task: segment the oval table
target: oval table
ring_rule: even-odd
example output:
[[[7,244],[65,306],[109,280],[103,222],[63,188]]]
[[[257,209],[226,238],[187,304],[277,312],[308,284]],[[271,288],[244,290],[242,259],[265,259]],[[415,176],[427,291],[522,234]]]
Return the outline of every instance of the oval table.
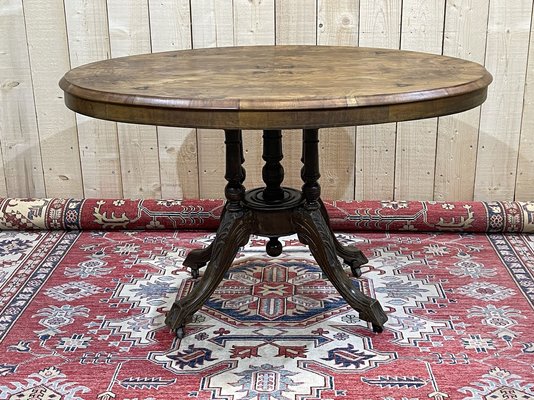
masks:
[[[132,56],[101,61],[76,68],[65,74],[59,83],[65,94],[65,103],[72,110],[96,118],[131,123],[185,127],[221,129],[225,131],[226,165],[226,203],[215,239],[207,248],[191,251],[182,264],[190,268],[194,277],[199,277],[199,269],[207,264],[206,272],[188,295],[175,301],[166,318],[166,324],[181,338],[185,333],[185,323],[203,304],[218,286],[240,247],[246,244],[252,233],[270,238],[266,250],[270,256],[279,256],[283,250],[278,237],[296,233],[302,243],[307,244],[320,267],[348,304],[358,311],[360,318],[371,323],[375,332],[381,332],[387,317],[378,301],[361,293],[346,274],[338,258],[343,259],[357,278],[361,275],[360,266],[369,262],[359,249],[339,244],[330,226],[328,216],[320,197],[318,135],[318,128],[381,123],[434,117],[468,110],[484,102],[492,77],[484,67],[472,62],[443,56],[406,51],[365,48],[318,46],[252,46],[178,51]],[[281,129],[303,129],[302,166],[303,190],[281,187],[284,174]],[[242,129],[263,130],[263,187],[245,191],[243,184],[245,178]]]

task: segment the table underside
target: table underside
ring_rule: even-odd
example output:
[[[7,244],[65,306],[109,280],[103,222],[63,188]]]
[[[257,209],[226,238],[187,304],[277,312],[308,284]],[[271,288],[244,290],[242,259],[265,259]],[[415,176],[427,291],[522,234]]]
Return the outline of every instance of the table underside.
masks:
[[[165,323],[181,338],[185,335],[185,324],[213,293],[230,267],[240,247],[245,245],[252,234],[268,237],[269,241],[265,249],[269,255],[275,257],[282,253],[282,246],[278,237],[296,234],[302,243],[308,245],[313,256],[328,278],[348,304],[358,312],[361,319],[370,322],[375,332],[381,332],[387,317],[378,301],[365,295],[353,285],[338,258],[342,259],[349,265],[354,276],[359,277],[361,273],[360,267],[369,261],[357,247],[340,245],[330,226],[328,214],[320,197],[319,173],[318,129],[303,129],[302,164],[301,176],[303,181],[302,191],[283,187],[284,170],[280,162],[283,158],[281,130],[265,130],[263,136],[263,159],[265,163],[261,174],[266,187],[254,189],[246,192],[243,184],[245,180],[244,156],[241,130],[225,130],[226,164],[226,178],[225,196],[227,200],[215,238],[207,248],[190,251],[183,264],[191,269],[193,277],[199,279],[190,293],[181,299],[177,298],[167,315]],[[208,264],[202,278],[198,270]]]

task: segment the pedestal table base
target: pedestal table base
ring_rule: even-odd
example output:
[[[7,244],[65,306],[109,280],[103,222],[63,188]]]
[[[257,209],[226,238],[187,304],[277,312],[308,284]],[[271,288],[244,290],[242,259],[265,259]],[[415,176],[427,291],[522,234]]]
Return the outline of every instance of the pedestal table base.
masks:
[[[303,144],[303,163],[302,176],[304,183],[302,191],[281,187],[284,172],[279,162],[282,158],[281,147],[281,136],[279,131],[264,131],[264,159],[266,163],[262,174],[267,187],[245,192],[242,184],[246,174],[241,165],[244,161],[240,131],[226,131],[227,167],[225,178],[229,181],[225,191],[227,200],[215,239],[207,248],[190,251],[183,264],[191,269],[193,277],[199,277],[199,269],[208,264],[204,275],[188,295],[175,301],[166,318],[166,323],[180,338],[184,336],[185,324],[213,293],[230,267],[240,247],[247,243],[251,234],[269,237],[266,252],[272,256],[279,256],[283,249],[278,237],[296,234],[302,243],[308,245],[313,256],[328,278],[348,304],[358,312],[361,319],[370,322],[375,332],[381,332],[387,317],[378,301],[365,295],[355,287],[341,265],[338,256],[349,265],[354,276],[361,276],[360,266],[369,261],[356,247],[340,245],[330,226],[327,212],[320,198],[317,143],[317,130],[305,130]]]

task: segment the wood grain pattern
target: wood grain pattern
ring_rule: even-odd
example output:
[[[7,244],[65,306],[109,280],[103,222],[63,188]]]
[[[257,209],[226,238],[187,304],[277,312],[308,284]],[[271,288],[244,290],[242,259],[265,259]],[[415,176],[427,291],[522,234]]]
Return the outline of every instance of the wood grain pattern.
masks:
[[[469,200],[473,198],[473,189],[475,178],[478,135],[478,130],[480,119],[480,107],[460,114],[440,118],[438,129],[435,168],[434,200]],[[446,16],[443,47],[443,54],[477,62],[483,64],[485,55],[485,46],[488,15],[489,0],[455,0],[446,2]]]
[[[477,169],[475,185],[475,200],[503,200],[513,197],[515,184],[521,124],[527,57],[533,1],[522,0],[513,3],[497,2],[490,2],[487,42],[486,65],[496,76],[500,77],[490,89],[490,101],[482,109],[478,146]]]
[[[0,196],[46,196],[40,148],[38,127],[36,121],[35,108],[29,56],[26,38],[26,32],[22,4],[20,0],[4,1],[0,9],[0,26],[6,27],[10,34],[0,34],[0,158]]]
[[[317,44],[322,45],[341,46],[339,45],[352,46],[358,46],[358,33],[360,0],[342,0],[335,2],[327,0],[318,0],[317,10]]]
[[[527,74],[525,88],[521,130],[520,145],[518,155],[518,163],[515,187],[515,198],[519,201],[529,201],[534,198],[534,103],[534,24],[531,23],[529,57],[527,67]]]
[[[83,187],[76,122],[74,114],[65,109],[61,90],[57,87],[57,82],[66,69],[70,68],[63,1],[57,0],[46,2],[35,0],[25,0],[23,4],[25,17],[35,23],[26,25],[27,40],[32,71],[33,90],[40,141],[43,167],[45,174],[46,195],[50,197],[64,197],[66,192],[75,197],[83,197]]]
[[[117,131],[117,123],[90,118],[77,113],[76,118],[78,135],[80,159],[82,167],[84,196],[91,197],[115,198],[123,195]],[[97,0],[89,2],[80,0],[65,1],[65,11],[71,67],[75,67],[110,57],[110,43],[107,16],[107,6],[105,0]]]
[[[355,185],[354,199],[365,199],[370,198],[392,200],[394,194],[396,123],[357,127],[356,136]],[[359,46],[391,48],[396,49],[400,47],[401,11],[402,4],[401,0],[360,0],[360,27]]]

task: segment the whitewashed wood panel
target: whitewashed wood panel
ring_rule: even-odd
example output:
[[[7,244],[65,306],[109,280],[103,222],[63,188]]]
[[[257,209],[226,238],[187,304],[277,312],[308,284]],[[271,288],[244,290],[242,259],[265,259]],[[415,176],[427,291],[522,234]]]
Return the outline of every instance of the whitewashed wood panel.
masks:
[[[7,197],[8,195],[7,191],[6,178],[5,170],[4,165],[4,161],[1,146],[0,148],[0,197]]]
[[[485,67],[494,75],[494,81],[488,90],[488,99],[482,106],[475,184],[475,200],[501,200],[510,199],[514,196],[523,100],[532,9],[532,0],[524,0],[511,2],[503,0],[495,0],[490,3]]]
[[[394,195],[395,159],[396,131],[396,123],[368,126],[359,126],[356,131],[355,186],[354,199],[375,199],[392,200]],[[360,0],[360,25],[359,45],[363,47],[373,47],[398,49],[400,45],[401,10],[402,0]]]
[[[265,45],[273,45],[275,42],[275,0],[233,0],[234,29],[234,42],[236,46]]]
[[[155,127],[129,124],[118,123],[119,148],[124,197],[142,197],[161,198],[161,187],[157,131]],[[151,52],[148,6],[147,0],[107,0],[108,11],[111,53],[112,57],[117,57]]]
[[[437,125],[437,118],[425,120],[404,122],[398,124],[397,133],[395,173],[395,199],[408,200],[433,200]],[[445,0],[403,0],[402,19],[401,48],[405,50],[423,51],[430,53],[441,54],[442,50]]]
[[[529,55],[525,88],[522,118],[520,145],[518,155],[518,160],[517,175],[515,185],[515,199],[521,201],[532,201],[534,198],[534,24],[531,24]]]
[[[320,166],[321,176],[320,180],[322,197],[326,199],[352,199],[354,195],[354,187],[355,127],[344,127],[342,128],[321,129],[319,133],[320,147]],[[359,0],[346,0],[334,2],[327,0],[319,0],[317,7],[317,45],[331,45],[354,46],[358,45]]]
[[[63,100],[63,93],[58,86],[58,82],[63,75],[70,67],[63,0],[53,0],[45,2],[35,0],[28,0],[23,2],[29,51],[37,119],[39,130],[43,168],[45,172],[45,182],[47,196],[65,196],[66,194],[77,197],[83,196],[83,187],[75,115],[65,107]]]
[[[193,48],[225,47],[234,45],[234,38],[233,31],[234,27],[233,10],[233,4],[232,0],[193,0],[191,4],[192,36]]]
[[[117,124],[113,122],[94,119],[77,113],[76,118],[85,197],[95,197],[114,198],[123,196],[117,132]],[[96,0],[89,2],[82,0],[70,0],[65,3],[65,10],[68,38],[70,60],[72,68],[85,64],[109,58],[110,54],[110,44],[106,0]]]
[[[291,1],[276,1],[276,44],[279,45],[317,45],[317,7],[316,0],[293,0]],[[302,132],[299,130],[285,130],[283,133],[283,147],[284,159],[282,162],[285,172],[285,176],[284,185],[291,187],[299,188],[303,185],[300,176],[302,140]]]
[[[148,0],[149,8],[150,28],[152,51],[157,52],[186,49],[190,49],[192,45],[191,36],[191,16],[189,0]]]
[[[258,45],[275,45],[275,0],[233,0],[234,26],[234,36],[235,44],[239,46]],[[245,186],[251,188],[264,186],[262,178],[262,169],[264,162],[262,159],[262,131],[257,131],[245,130],[243,133],[243,145],[244,143],[246,177]]]
[[[434,200],[472,200],[473,194],[476,166],[476,159],[480,114],[480,107],[455,115],[439,118],[436,156],[436,160]],[[449,0],[446,5],[446,15],[443,50],[444,55],[461,58],[484,64],[485,55],[489,0]]]
[[[232,1],[226,0],[221,1],[209,0],[196,0],[191,3],[192,33],[192,40],[193,48],[223,47],[234,45],[234,26]],[[224,179],[225,168],[224,163],[224,132],[215,130],[198,129],[197,134],[198,151],[199,191],[200,198],[219,198],[224,197],[224,187],[226,183]]]
[[[317,45],[348,46],[358,46],[360,0],[341,0],[337,1],[325,0],[318,0],[317,9]]]
[[[39,132],[37,127],[30,64],[26,36],[26,30],[22,4],[21,0],[9,0],[2,2],[0,9],[0,152],[0,196],[46,196],[39,139]]]
[[[532,74],[526,74],[534,68],[532,44],[532,1],[476,0],[298,0],[292,1],[260,0],[118,0],[70,1],[0,0],[0,195],[18,196],[187,197],[221,197],[224,184],[224,133],[215,131],[132,126],[122,125],[118,136],[115,123],[76,117],[64,105],[57,81],[70,67],[113,56],[177,49],[256,44],[333,44],[401,48],[448,54],[485,63],[495,78],[481,112],[474,110],[459,115],[421,122],[394,124],[358,128],[355,135],[350,128],[321,132],[321,181],[324,197],[368,199],[434,199],[438,200],[513,199],[533,200],[534,159]],[[284,138],[286,185],[300,187],[301,131],[285,131]],[[244,132],[248,188],[261,185],[261,132]],[[347,153],[352,146],[355,156]]]
[[[161,197],[166,198],[199,198],[198,177],[197,136],[196,129],[165,127],[158,127],[158,145],[161,187]],[[189,4],[189,0],[149,0],[151,43],[153,52],[190,49],[192,45],[191,36],[191,16]]]

